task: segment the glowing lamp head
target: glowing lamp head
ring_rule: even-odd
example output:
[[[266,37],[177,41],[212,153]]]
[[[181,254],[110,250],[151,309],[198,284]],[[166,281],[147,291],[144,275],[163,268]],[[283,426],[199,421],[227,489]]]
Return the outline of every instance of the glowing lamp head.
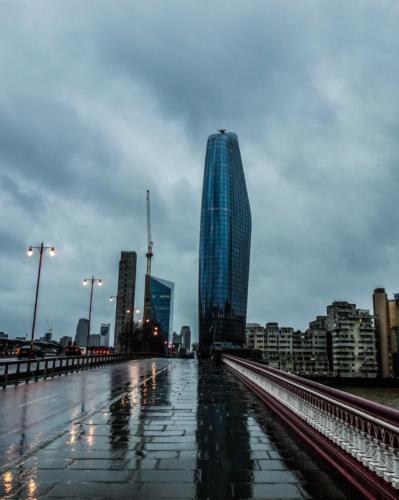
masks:
[[[137,315],[138,314],[140,313],[140,309],[136,309],[135,311]]]
[[[50,247],[49,251],[49,255],[51,256],[55,256],[56,252],[55,247],[53,246],[51,247]]]
[[[87,286],[88,282],[87,278],[86,280],[85,278],[83,281],[83,286]]]
[[[109,299],[110,302],[113,302],[114,301],[114,297],[112,295]]]
[[[33,251],[32,246],[29,246],[28,251],[27,249],[27,254],[30,258],[33,254]]]
[[[101,279],[99,279],[98,282],[98,286],[102,286],[102,284],[103,284]]]
[[[158,331],[156,329],[154,332],[154,336],[157,336],[158,335]]]
[[[130,308],[129,310],[128,308],[126,311],[127,314],[130,314],[131,312]]]

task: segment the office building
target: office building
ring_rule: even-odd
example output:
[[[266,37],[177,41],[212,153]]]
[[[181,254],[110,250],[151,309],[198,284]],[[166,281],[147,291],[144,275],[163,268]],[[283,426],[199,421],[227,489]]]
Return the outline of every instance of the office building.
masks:
[[[114,344],[117,352],[121,352],[128,343],[127,336],[133,333],[133,319],[135,296],[136,270],[137,260],[137,254],[133,251],[122,251],[119,266],[118,286],[115,321],[115,335]]]
[[[177,332],[173,332],[172,339],[172,344],[175,346],[180,346],[182,343],[182,336],[181,334],[177,334]]]
[[[43,340],[46,342],[52,342],[52,332],[51,330],[49,331],[44,334]]]
[[[151,276],[150,281],[151,304],[150,307],[150,319],[152,323],[158,325],[160,332],[166,341],[169,341],[169,338],[173,329],[174,290],[174,283],[166,280]]]
[[[80,318],[76,329],[75,340],[76,345],[80,347],[83,347],[88,345],[89,324],[89,320],[84,318]]]
[[[388,299],[387,295],[384,288],[375,288],[373,295],[373,302],[378,352],[379,372],[382,377],[388,377],[399,376],[399,356],[398,352],[399,342],[399,294],[395,294],[393,299]]]
[[[62,336],[60,340],[60,345],[63,347],[67,347],[71,345],[72,345],[72,337],[68,336]]]
[[[100,341],[101,335],[99,334],[90,334],[89,339],[89,347],[100,347]]]
[[[8,334],[7,334],[4,332],[0,332],[0,339],[8,339]]]
[[[100,334],[100,343],[99,345],[103,347],[109,347],[110,328],[110,324],[108,322],[107,324],[103,323],[102,325],[101,323]]]
[[[230,342],[237,345],[243,345],[245,337],[251,234],[251,214],[237,134],[221,131],[217,134],[213,134],[208,138],[203,183],[200,232],[199,263],[199,341],[200,349],[207,352],[213,342]]]
[[[181,336],[182,344],[186,350],[186,352],[190,352],[191,344],[191,330],[189,326],[182,326],[181,331]]]

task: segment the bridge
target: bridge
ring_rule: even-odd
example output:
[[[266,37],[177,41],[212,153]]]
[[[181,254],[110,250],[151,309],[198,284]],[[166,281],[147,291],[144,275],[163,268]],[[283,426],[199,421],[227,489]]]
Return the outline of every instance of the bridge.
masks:
[[[210,498],[329,498],[333,499],[374,498],[398,498],[399,476],[399,412],[325,386],[226,353],[219,364],[207,361],[154,358],[83,364],[80,371],[58,371],[48,380],[35,376],[16,386],[17,380],[11,380],[0,393],[0,498],[108,498]]]

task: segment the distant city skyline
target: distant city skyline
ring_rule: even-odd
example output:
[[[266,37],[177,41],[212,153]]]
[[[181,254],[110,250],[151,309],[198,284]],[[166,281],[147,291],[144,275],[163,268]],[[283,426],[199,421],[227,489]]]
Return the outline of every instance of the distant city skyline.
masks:
[[[71,2],[43,2],[39,11],[34,2],[2,2],[0,8],[2,93],[0,99],[0,160],[1,240],[0,329],[12,337],[30,335],[38,255],[26,259],[25,248],[42,242],[57,246],[57,257],[44,260],[36,329],[40,338],[51,325],[54,337],[73,336],[79,317],[87,317],[88,295],[80,280],[93,275],[103,278],[103,288],[95,290],[91,331],[98,333],[102,322],[114,324],[114,309],[108,298],[116,292],[120,251],[133,248],[137,253],[137,301],[143,297],[146,245],[146,189],[151,190],[154,249],[153,270],[155,276],[166,276],[176,284],[174,326],[191,325],[193,342],[197,341],[198,242],[204,148],[207,136],[221,128],[235,131],[239,137],[252,213],[252,246],[247,317],[256,322],[264,319],[304,329],[310,317],[335,300],[347,300],[372,310],[371,290],[379,287],[398,292],[399,235],[396,228],[399,147],[397,133],[399,67],[396,60],[399,46],[397,2],[368,0],[288,2],[215,2],[210,16],[208,3],[170,2],[121,2],[116,9],[106,2],[94,10],[91,4],[79,2],[79,17],[71,16]]]

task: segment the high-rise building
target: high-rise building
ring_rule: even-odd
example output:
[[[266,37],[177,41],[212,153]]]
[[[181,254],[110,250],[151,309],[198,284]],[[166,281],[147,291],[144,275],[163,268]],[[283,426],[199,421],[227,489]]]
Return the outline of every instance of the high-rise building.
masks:
[[[128,342],[127,336],[133,332],[133,317],[135,297],[136,270],[137,258],[136,252],[132,251],[122,251],[119,266],[118,286],[116,310],[115,323],[115,336],[114,343],[116,351],[120,352],[124,350]]]
[[[391,377],[399,375],[399,294],[395,294],[393,299],[388,299],[387,295],[384,288],[378,288],[374,290],[373,297],[374,312],[378,351],[379,369],[382,377]]]
[[[49,331],[44,334],[43,340],[46,342],[52,342],[52,332],[51,330]]]
[[[89,339],[89,347],[100,347],[100,341],[101,335],[99,334],[90,334]]]
[[[181,335],[182,343],[187,352],[190,352],[191,342],[191,330],[189,326],[182,326],[181,331]]]
[[[251,234],[251,213],[237,135],[222,130],[217,134],[213,134],[208,138],[206,154],[202,196],[199,259],[199,342],[201,350],[207,351],[214,341],[229,342],[239,345],[243,345],[245,338]]]
[[[327,307],[326,325],[329,356],[333,372],[345,377],[367,377],[372,378],[377,376],[378,369],[376,339],[374,323],[374,319],[368,310],[362,309],[357,309],[355,304],[351,304],[345,301],[336,301]]]
[[[108,322],[107,324],[103,323],[102,325],[101,323],[100,334],[100,346],[105,347],[109,347],[110,328],[110,324]]]
[[[76,329],[75,340],[76,345],[80,347],[87,346],[88,344],[89,321],[89,320],[84,318],[80,318]]]
[[[161,332],[166,341],[169,341],[170,334],[173,330],[173,319],[174,297],[174,283],[166,280],[151,276],[150,281],[151,302],[150,309],[150,314],[151,322],[158,324]]]
[[[181,345],[182,343],[182,338],[181,334],[177,334],[177,332],[173,332],[172,339],[172,344]]]
[[[72,337],[68,336],[62,336],[60,340],[60,344],[62,347],[66,347],[72,344]]]

